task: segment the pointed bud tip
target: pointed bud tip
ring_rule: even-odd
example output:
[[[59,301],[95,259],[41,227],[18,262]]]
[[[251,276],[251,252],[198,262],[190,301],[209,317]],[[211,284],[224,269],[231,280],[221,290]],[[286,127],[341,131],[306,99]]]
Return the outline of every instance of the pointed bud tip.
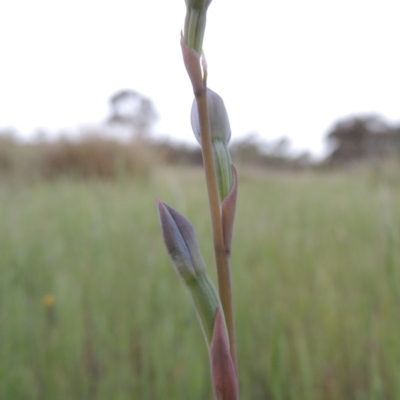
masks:
[[[196,274],[203,272],[205,268],[204,262],[201,256],[196,234],[192,225],[185,217],[171,207],[157,199],[156,200],[164,243],[167,249],[170,258],[175,268],[181,277],[186,280],[196,276]]]

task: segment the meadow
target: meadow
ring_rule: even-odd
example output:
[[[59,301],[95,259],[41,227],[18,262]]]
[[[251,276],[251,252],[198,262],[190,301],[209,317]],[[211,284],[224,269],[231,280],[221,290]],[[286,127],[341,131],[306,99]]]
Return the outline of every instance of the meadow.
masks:
[[[115,180],[77,179],[39,180],[26,183],[5,182],[0,185],[0,398],[5,400],[46,399],[146,400],[171,399],[212,399],[206,346],[184,286],[173,269],[162,243],[155,203],[158,197],[188,217],[195,226],[207,265],[215,278],[210,226],[203,174],[198,169],[161,168],[143,179],[124,177]],[[299,400],[394,400],[400,397],[400,182],[375,176],[362,170],[343,172],[270,173],[259,171],[241,171],[232,259],[235,310],[242,399]]]

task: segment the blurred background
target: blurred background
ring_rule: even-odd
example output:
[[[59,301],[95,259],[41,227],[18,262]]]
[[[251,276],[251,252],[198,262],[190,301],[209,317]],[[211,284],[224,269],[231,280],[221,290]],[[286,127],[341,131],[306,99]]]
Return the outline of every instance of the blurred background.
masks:
[[[336,1],[321,5],[317,1],[269,3],[262,6],[255,0],[247,2],[221,0],[211,3],[204,46],[209,66],[209,86],[223,97],[230,116],[234,141],[239,141],[256,134],[262,142],[278,142],[284,139],[292,155],[307,154],[321,160],[333,151],[326,139],[338,121],[379,116],[391,129],[399,125],[400,115],[398,104],[400,59],[396,56],[400,31],[396,18],[398,8],[394,1]],[[34,3],[24,0],[1,5],[0,46],[1,57],[0,92],[0,128],[3,134],[11,133],[20,140],[79,138],[88,131],[121,139],[131,139],[133,132],[122,132],[105,126],[114,110],[110,110],[110,98],[121,91],[133,91],[151,102],[146,129],[153,139],[191,145],[195,143],[191,130],[189,114],[193,97],[180,54],[179,37],[185,14],[184,0],[169,4],[160,0],[149,2],[126,1],[104,2],[83,1],[55,2],[40,0]],[[128,118],[144,111],[127,105]]]
[[[162,244],[154,201],[159,197],[193,221],[206,261],[213,275],[213,258],[201,153],[189,124],[193,96],[182,60],[179,42],[185,15],[185,1],[30,1],[23,0],[0,4],[0,399],[173,399],[211,399],[206,349],[186,292],[175,275]],[[400,399],[399,279],[400,253],[400,78],[398,6],[394,1],[265,2],[214,0],[209,9],[204,47],[209,69],[208,86],[223,97],[233,130],[230,148],[240,179],[233,263],[240,374],[243,399]]]

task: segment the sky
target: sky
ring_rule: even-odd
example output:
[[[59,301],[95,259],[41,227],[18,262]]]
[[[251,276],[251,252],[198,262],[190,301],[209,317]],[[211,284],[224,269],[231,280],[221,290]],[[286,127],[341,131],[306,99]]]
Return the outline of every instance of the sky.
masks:
[[[209,8],[206,32],[203,46],[209,69],[208,86],[222,96],[229,114],[233,138],[238,139],[254,131],[267,141],[284,136],[290,139],[295,149],[306,149],[315,154],[324,153],[324,137],[338,119],[354,114],[378,113],[391,122],[400,121],[400,26],[398,19],[400,4],[397,0],[305,0],[267,1],[213,0]],[[190,112],[193,96],[190,83],[183,65],[180,46],[180,32],[183,27],[186,8],[184,0],[121,1],[61,0],[15,0],[0,2],[0,128],[15,128],[28,139],[40,128],[54,135],[64,131],[100,124],[109,114],[108,99],[120,89],[133,89],[152,99],[160,117],[154,130],[159,134],[194,143],[190,122]]]

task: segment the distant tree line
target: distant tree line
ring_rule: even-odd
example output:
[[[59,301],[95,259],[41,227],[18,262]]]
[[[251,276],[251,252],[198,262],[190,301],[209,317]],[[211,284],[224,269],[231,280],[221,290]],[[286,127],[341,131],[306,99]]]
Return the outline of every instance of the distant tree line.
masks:
[[[382,117],[375,115],[368,115],[364,116],[354,116],[338,121],[327,136],[328,142],[332,149],[328,159],[329,162],[334,164],[347,163],[356,161],[377,160],[393,155],[397,156],[400,155],[400,124],[396,125],[389,125]]]
[[[201,148],[196,144],[192,146],[167,140],[156,140],[151,134],[158,116],[156,109],[152,100],[135,91],[127,89],[119,91],[109,98],[109,116],[99,125],[82,131],[75,140],[69,134],[59,135],[57,140],[50,140],[43,130],[30,142],[17,140],[17,133],[12,130],[0,130],[0,175],[54,178],[60,176],[69,176],[111,178],[122,175],[147,175],[152,168],[158,165],[190,165],[197,166],[202,164]],[[376,115],[348,117],[337,122],[327,134],[327,141],[331,151],[328,157],[322,163],[328,166],[381,158],[394,154],[400,154],[400,125],[391,125]],[[295,155],[287,138],[283,138],[267,141],[255,132],[239,139],[233,140],[230,147],[234,163],[262,168],[293,171],[316,166],[310,154],[305,152]]]

